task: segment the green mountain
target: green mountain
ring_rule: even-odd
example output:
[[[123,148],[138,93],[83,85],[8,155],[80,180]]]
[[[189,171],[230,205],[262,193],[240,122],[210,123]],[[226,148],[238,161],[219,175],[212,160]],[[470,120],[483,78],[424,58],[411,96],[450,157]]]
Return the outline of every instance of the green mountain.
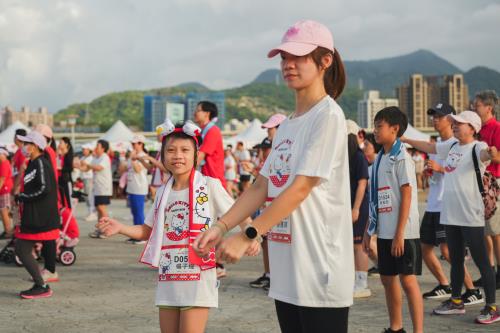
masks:
[[[471,69],[464,74],[465,81],[469,86],[469,94],[472,98],[477,92],[488,89],[493,90],[500,94],[500,73],[486,67],[482,67],[478,66]]]

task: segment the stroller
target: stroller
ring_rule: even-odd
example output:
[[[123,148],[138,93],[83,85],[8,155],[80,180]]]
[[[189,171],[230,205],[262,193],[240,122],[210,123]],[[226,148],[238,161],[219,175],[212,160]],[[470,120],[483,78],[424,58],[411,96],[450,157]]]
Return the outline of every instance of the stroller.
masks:
[[[64,207],[60,211],[63,229],[60,233],[60,238],[56,242],[57,246],[56,247],[57,261],[65,266],[73,265],[76,260],[76,254],[73,248],[79,243],[79,228],[76,220],[73,214],[72,208]]]

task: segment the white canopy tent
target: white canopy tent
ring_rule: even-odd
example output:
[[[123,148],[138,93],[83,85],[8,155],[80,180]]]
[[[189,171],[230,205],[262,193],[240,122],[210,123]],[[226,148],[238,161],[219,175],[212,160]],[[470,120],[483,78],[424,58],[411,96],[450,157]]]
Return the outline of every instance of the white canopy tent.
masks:
[[[224,140],[225,145],[230,144],[235,146],[237,142],[242,142],[245,144],[245,148],[250,148],[257,144],[261,143],[263,139],[267,137],[267,130],[262,128],[262,123],[259,119],[254,119],[248,127],[244,131],[237,135],[233,137]]]
[[[0,146],[8,147],[7,148],[8,150],[13,152],[17,150],[17,147],[14,142],[14,138],[16,130],[21,129],[25,129],[29,133],[30,129],[19,121],[16,121],[5,129],[5,130],[0,133]]]

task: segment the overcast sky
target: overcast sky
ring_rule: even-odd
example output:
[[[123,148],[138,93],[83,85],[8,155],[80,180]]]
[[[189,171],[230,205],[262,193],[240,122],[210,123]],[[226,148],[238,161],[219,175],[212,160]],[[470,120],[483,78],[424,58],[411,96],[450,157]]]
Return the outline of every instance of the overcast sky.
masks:
[[[422,49],[429,49],[464,70],[480,64],[500,71],[500,1],[474,0],[427,0],[411,1],[389,0],[319,0],[81,0],[77,1],[1,0],[0,5],[0,106],[47,106],[52,113],[72,103],[89,101],[107,92],[169,86],[183,82],[198,81],[214,89],[238,86],[249,82],[265,69],[278,67],[278,59],[268,60],[265,56],[267,51],[278,43],[286,29],[299,19],[315,19],[325,24],[332,30],[337,48],[345,60],[367,60],[399,55]]]

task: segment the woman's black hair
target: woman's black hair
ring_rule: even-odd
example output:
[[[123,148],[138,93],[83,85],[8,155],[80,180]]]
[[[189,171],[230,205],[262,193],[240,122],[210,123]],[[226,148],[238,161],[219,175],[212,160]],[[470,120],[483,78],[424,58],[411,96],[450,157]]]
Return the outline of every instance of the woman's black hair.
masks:
[[[62,137],[61,140],[68,146],[68,150],[66,154],[64,156],[63,171],[69,173],[73,172],[73,164],[74,152],[73,147],[71,143],[71,141],[69,137]]]
[[[162,138],[162,143],[160,152],[161,152],[160,156],[162,164],[165,166],[165,152],[167,144],[168,139],[187,139],[191,141],[192,141],[194,148],[194,168],[197,168],[198,145],[194,137],[191,136],[181,131],[176,131],[167,135]],[[175,128],[178,129],[182,129],[182,128],[184,124],[176,124]]]
[[[324,86],[327,93],[329,95],[334,99],[339,98],[343,91],[345,87],[347,81],[345,68],[342,60],[337,49],[334,49],[334,52],[325,48],[321,47],[317,47],[310,55],[315,63],[319,68],[323,66],[322,61],[323,57],[327,55],[332,55],[332,65],[325,70],[324,79]]]
[[[51,138],[44,136],[47,141],[47,145],[51,147],[54,151],[58,151],[57,150],[56,144],[54,138]]]
[[[347,142],[348,146],[348,153],[349,161],[353,161],[352,160],[358,150],[360,150],[356,135],[351,133],[352,134],[348,134],[348,138]]]

